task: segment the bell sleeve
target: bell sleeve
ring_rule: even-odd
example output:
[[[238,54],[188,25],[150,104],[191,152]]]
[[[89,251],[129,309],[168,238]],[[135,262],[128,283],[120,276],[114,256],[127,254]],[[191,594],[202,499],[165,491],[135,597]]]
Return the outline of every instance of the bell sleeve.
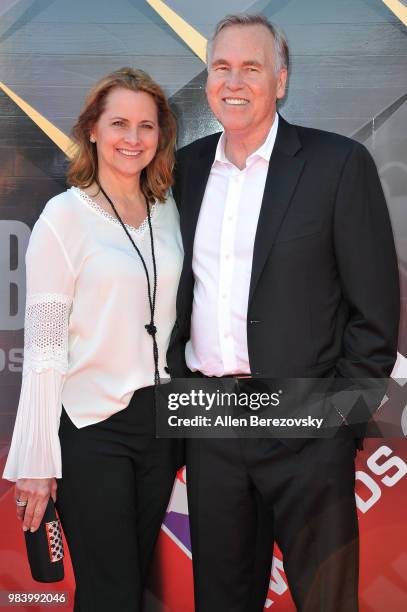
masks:
[[[43,213],[33,228],[26,256],[27,291],[24,333],[24,356],[22,385],[16,419],[9,453],[2,478],[14,481],[20,478],[46,478],[62,476],[60,444],[58,434],[59,424],[62,407],[61,394],[68,367],[68,327],[74,289],[74,270],[61,238],[53,225]]]

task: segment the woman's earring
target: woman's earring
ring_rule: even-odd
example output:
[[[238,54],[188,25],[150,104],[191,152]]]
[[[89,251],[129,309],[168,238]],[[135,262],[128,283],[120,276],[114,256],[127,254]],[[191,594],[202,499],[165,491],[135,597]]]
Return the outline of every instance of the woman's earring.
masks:
[[[95,140],[94,136],[90,136],[89,140],[90,140],[91,143],[95,143],[96,142],[96,138]]]

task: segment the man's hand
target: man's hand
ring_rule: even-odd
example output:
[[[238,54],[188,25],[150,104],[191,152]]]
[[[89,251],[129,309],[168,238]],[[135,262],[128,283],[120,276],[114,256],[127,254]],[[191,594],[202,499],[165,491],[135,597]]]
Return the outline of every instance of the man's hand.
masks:
[[[57,483],[55,478],[29,478],[17,480],[15,487],[15,500],[23,501],[27,501],[26,507],[17,506],[17,516],[19,520],[23,521],[23,531],[29,530],[33,532],[37,530],[43,517],[50,495],[56,502],[56,497]]]

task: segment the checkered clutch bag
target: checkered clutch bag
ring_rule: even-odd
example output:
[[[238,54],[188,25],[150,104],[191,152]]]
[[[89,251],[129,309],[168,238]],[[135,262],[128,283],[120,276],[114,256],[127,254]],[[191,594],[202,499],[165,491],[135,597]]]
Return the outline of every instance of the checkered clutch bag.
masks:
[[[64,576],[63,556],[64,556],[61,526],[57,516],[53,500],[50,496],[46,510],[38,530],[32,533],[29,531],[25,532],[25,536],[28,559],[33,579],[40,582],[54,582],[63,580]]]

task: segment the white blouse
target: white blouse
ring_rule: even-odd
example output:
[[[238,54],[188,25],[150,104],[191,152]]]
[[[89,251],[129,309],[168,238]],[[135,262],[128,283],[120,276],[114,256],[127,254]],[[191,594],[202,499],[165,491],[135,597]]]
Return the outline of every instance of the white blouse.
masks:
[[[80,189],[73,187],[48,202],[33,229],[26,255],[27,289],[23,375],[21,393],[10,450],[3,475],[5,479],[62,477],[61,456],[58,433],[62,404],[75,426],[79,428],[102,421],[127,406],[135,390],[154,384],[154,363],[151,337],[144,327],[150,320],[146,275],[138,255],[117,219],[102,208]],[[165,204],[154,203],[151,213],[157,271],[156,323],[160,376],[165,377],[166,353],[176,314],[175,302],[183,255],[178,213],[173,199],[170,195]],[[153,274],[149,227],[147,220],[138,228],[126,226],[144,258],[152,284]]]

